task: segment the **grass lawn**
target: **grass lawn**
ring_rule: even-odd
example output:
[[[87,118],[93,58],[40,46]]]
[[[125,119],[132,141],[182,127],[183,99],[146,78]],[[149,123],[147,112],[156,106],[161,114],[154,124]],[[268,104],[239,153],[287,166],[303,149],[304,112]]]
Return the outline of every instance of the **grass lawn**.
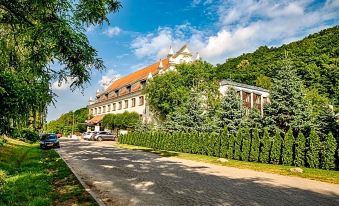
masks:
[[[173,156],[178,158],[197,161],[219,165],[239,168],[271,173],[290,176],[296,176],[315,180],[332,183],[339,184],[339,171],[328,170],[305,168],[301,168],[305,171],[302,173],[298,173],[292,172],[288,169],[293,168],[293,166],[289,166],[266,164],[262,163],[248,162],[233,160],[229,160],[225,163],[218,161],[218,157],[207,156],[205,155],[192,154],[176,152],[161,150],[152,150],[154,149],[144,147],[131,145],[121,144],[117,144],[119,147],[132,150],[137,150],[154,153],[164,157],[168,157]]]
[[[75,205],[83,206],[92,205],[98,205],[95,201],[82,186],[64,162],[54,150],[40,150],[37,144],[30,144],[7,138],[7,143],[2,146],[0,144],[0,206],[8,205],[9,206],[24,205],[31,206],[54,205]]]

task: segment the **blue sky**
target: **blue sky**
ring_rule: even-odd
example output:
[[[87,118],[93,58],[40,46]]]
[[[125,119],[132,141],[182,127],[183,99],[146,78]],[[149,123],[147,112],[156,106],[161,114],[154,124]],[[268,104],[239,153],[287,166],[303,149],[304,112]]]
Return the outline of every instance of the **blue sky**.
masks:
[[[237,56],[243,53],[254,51],[260,45],[275,46],[301,39],[310,34],[335,25],[339,25],[339,0],[315,1],[308,0],[294,1],[283,0],[285,1],[225,0],[121,0],[123,7],[120,11],[109,16],[110,24],[101,26],[87,28],[86,33],[92,45],[97,49],[99,57],[104,60],[107,70],[100,72],[93,70],[90,82],[83,91],[78,90],[71,92],[69,88],[70,81],[59,86],[57,82],[52,82],[52,89],[57,95],[55,105],[49,106],[47,120],[49,121],[57,118],[62,114],[86,106],[89,98],[94,97],[97,89],[103,89],[103,83],[130,73],[166,56],[170,46],[179,49],[182,45],[187,44],[193,53],[198,52],[203,59],[213,64],[222,63],[228,58]]]

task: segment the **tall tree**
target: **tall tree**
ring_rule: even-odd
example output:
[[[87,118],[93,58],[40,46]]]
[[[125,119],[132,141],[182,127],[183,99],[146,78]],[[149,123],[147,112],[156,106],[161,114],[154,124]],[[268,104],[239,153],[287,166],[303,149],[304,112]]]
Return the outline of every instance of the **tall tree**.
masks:
[[[229,87],[225,95],[222,100],[218,116],[220,117],[219,123],[219,127],[223,127],[227,126],[229,130],[229,132],[235,134],[239,127],[242,121],[242,119],[244,115],[244,110],[242,101],[237,93],[233,87]]]
[[[251,136],[250,130],[249,128],[245,128],[243,131],[242,139],[241,154],[241,160],[246,161],[250,160],[249,159],[250,152]]]
[[[239,128],[236,135],[234,143],[234,153],[233,158],[237,160],[240,160],[241,156],[241,150],[242,134],[243,130],[240,128]]]
[[[8,125],[15,127],[28,126],[22,122],[28,122],[32,116],[35,128],[38,115],[42,120],[44,118],[47,105],[51,103],[53,96],[50,86],[51,81],[59,80],[59,82],[70,81],[72,90],[81,86],[89,81],[91,69],[104,69],[104,65],[101,59],[98,58],[96,50],[90,45],[88,40],[84,33],[86,26],[101,24],[108,21],[107,16],[109,13],[118,11],[122,4],[115,0],[101,0],[94,3],[90,0],[81,0],[76,3],[70,0],[56,0],[50,1],[46,0],[40,1],[15,0],[13,1],[0,1],[0,69],[0,95],[1,101],[0,106],[2,111],[0,115],[0,133],[4,133],[8,132]],[[59,65],[56,70],[55,65]]]
[[[296,70],[292,67],[291,62],[286,58],[282,63],[282,67],[279,71],[277,75],[274,79],[272,89],[270,93],[270,97],[271,103],[266,105],[264,108],[265,114],[265,122],[267,126],[274,126],[286,132],[290,128],[298,131],[302,130],[309,129],[312,124],[310,112],[309,103],[305,100],[304,95],[304,88],[303,83],[296,73]]]

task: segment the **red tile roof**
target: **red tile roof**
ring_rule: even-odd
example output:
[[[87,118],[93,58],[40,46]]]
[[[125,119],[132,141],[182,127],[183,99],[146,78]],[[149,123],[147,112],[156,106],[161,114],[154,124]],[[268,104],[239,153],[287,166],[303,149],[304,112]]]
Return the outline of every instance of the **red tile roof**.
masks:
[[[87,121],[87,123],[92,124],[96,124],[100,122],[103,118],[105,115],[97,115],[91,119]]]
[[[157,73],[160,62],[161,61],[159,61],[155,63],[137,71],[121,78],[115,81],[106,89],[105,93],[107,93],[114,90],[119,89],[124,86],[135,83],[135,82],[146,79],[150,72],[153,75]],[[167,58],[162,60],[163,68],[165,69],[169,67],[169,59]]]

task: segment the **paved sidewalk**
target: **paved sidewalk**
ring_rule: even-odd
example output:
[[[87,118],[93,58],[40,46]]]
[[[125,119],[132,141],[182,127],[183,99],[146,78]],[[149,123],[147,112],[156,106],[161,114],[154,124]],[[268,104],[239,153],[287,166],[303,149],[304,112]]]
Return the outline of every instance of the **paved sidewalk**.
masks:
[[[93,142],[73,140],[61,140],[61,147],[58,151],[77,174],[97,195],[106,205],[227,205],[267,205],[272,206],[279,205],[303,205],[307,206],[316,205],[339,205],[339,185],[326,183],[295,177],[284,176],[243,169],[239,169],[180,159],[173,157],[165,158],[154,154],[137,151],[126,150],[114,146],[114,142]]]

